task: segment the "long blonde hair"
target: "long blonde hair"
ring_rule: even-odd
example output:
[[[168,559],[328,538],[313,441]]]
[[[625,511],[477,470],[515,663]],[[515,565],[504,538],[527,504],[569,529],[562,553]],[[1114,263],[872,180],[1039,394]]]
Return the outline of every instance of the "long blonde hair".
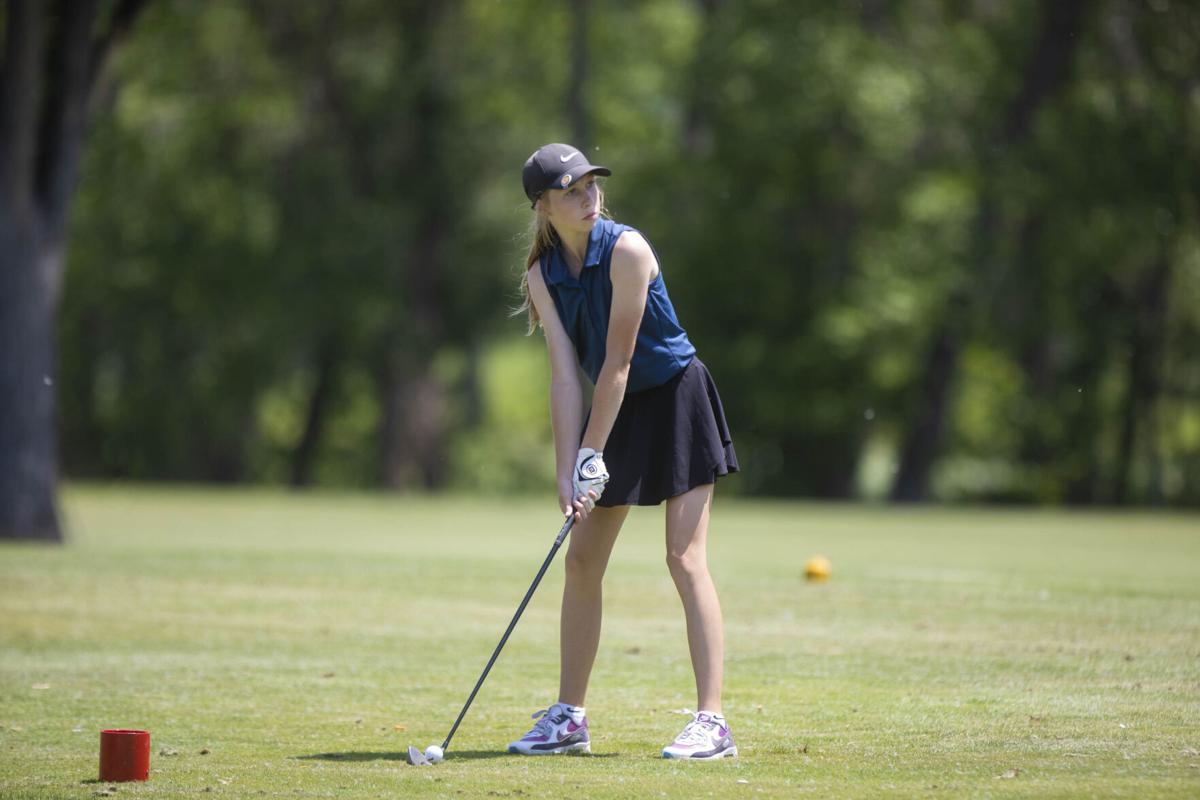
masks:
[[[529,230],[531,241],[530,246],[521,275],[520,286],[521,303],[512,313],[513,317],[523,313],[527,315],[527,335],[532,335],[541,323],[536,307],[532,301],[529,289],[529,269],[540,262],[543,256],[557,247],[560,241],[557,231],[552,226],[539,198],[535,207]],[[603,190],[597,181],[598,196],[598,215],[608,219],[609,215],[605,205],[605,198]]]

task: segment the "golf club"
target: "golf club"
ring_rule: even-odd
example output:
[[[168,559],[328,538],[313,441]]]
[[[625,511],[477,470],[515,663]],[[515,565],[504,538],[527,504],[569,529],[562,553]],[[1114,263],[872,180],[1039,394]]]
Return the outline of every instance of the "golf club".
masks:
[[[430,765],[441,760],[461,722],[540,582],[563,542],[573,526],[575,517],[573,512],[568,514],[549,552],[485,667],[440,748],[432,745],[423,752],[410,745],[408,749],[409,761],[412,765]]]

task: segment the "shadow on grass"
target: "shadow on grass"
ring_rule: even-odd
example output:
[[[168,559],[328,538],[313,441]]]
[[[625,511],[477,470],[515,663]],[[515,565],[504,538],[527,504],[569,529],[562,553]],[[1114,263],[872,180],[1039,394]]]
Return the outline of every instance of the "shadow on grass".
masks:
[[[475,760],[508,757],[517,760],[528,757],[509,753],[505,751],[474,751],[454,750],[445,757],[449,759]],[[598,758],[609,758],[617,756],[617,753],[595,753],[582,754],[570,753],[560,757],[585,759]]]
[[[334,752],[295,756],[291,757],[297,760],[317,760],[343,762],[391,761],[407,761],[407,752],[376,752],[352,751],[350,752]]]
[[[318,760],[348,763],[374,761],[400,761],[407,762],[407,752],[385,752],[352,751],[311,754],[291,757],[297,760]],[[522,758],[503,751],[454,750],[446,757],[450,760],[479,760],[509,757],[514,758]],[[615,757],[617,753],[592,753],[567,757],[586,758],[608,758]]]

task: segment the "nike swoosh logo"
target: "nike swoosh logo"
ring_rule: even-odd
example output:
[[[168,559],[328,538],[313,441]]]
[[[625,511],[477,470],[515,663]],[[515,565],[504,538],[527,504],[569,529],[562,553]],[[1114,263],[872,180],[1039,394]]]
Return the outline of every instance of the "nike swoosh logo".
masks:
[[[559,156],[560,162],[565,163],[569,161],[578,155],[578,152],[563,156]]]

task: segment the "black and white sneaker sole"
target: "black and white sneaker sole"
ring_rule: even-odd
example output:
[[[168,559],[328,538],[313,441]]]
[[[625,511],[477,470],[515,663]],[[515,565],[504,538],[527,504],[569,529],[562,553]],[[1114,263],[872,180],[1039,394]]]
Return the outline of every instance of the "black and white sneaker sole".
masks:
[[[578,743],[555,749],[539,750],[531,749],[527,751],[520,749],[515,746],[509,746],[508,753],[512,754],[534,756],[541,756],[567,754],[590,754],[590,743],[586,742],[582,743]]]
[[[672,754],[664,750],[661,756],[666,759],[693,761],[698,761],[719,760],[723,758],[735,757],[738,755],[736,745],[718,753],[707,755],[697,755],[685,756]]]

